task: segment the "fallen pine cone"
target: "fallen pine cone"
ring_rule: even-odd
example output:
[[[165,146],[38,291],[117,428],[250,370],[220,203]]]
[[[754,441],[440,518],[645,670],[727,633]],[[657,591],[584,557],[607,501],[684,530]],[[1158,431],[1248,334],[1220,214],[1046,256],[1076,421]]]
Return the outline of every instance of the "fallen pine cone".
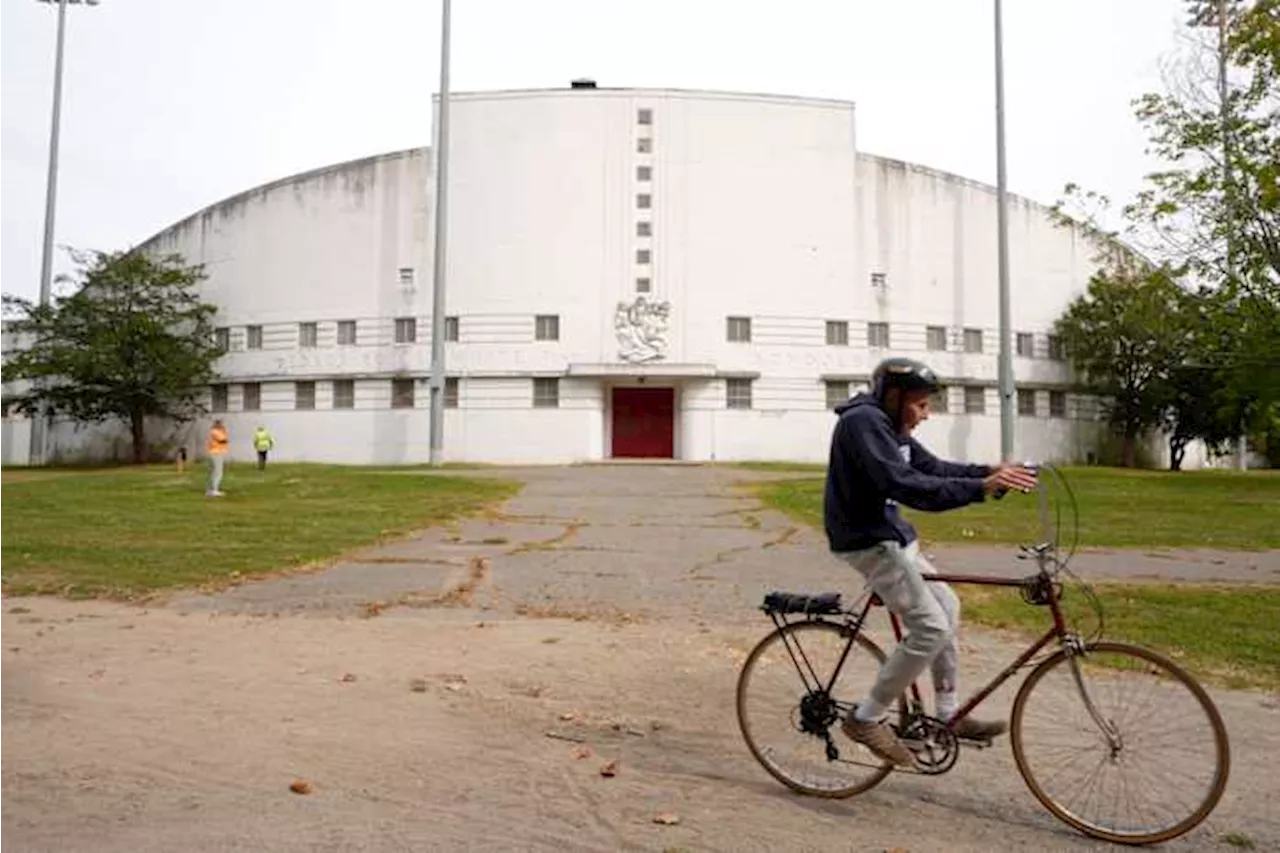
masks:
[[[600,775],[607,778],[611,778],[617,775],[620,763],[617,759],[607,762],[600,770]]]
[[[295,779],[290,786],[290,790],[294,793],[303,795],[311,793],[312,789],[310,783],[302,779]]]
[[[342,676],[340,680],[345,683],[355,682],[357,680],[357,676],[351,673],[347,673]]]

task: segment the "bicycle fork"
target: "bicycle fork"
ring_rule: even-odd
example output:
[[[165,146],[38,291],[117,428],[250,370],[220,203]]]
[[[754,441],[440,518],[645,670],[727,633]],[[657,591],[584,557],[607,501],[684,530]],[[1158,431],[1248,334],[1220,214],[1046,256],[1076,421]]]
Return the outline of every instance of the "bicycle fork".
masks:
[[[1074,683],[1091,718],[1106,739],[1113,759],[1117,757],[1123,747],[1121,735],[1115,725],[1100,712],[1091,695],[1084,681],[1081,661],[1087,654],[1083,641],[1077,636],[1070,636],[1063,639],[1063,646]]]

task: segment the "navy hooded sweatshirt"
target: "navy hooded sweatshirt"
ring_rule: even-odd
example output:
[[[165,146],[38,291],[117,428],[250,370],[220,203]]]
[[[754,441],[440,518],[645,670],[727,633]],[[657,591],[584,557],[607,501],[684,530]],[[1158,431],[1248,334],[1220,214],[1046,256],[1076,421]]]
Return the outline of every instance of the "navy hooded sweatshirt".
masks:
[[[861,393],[835,409],[838,419],[832,438],[824,495],[824,521],[830,549],[836,552],[858,551],[885,541],[895,541],[905,546],[916,539],[916,531],[899,514],[897,503],[925,511],[942,511],[985,500],[982,480],[994,470],[990,466],[950,463],[938,459],[913,438],[898,436],[890,418],[871,394]]]

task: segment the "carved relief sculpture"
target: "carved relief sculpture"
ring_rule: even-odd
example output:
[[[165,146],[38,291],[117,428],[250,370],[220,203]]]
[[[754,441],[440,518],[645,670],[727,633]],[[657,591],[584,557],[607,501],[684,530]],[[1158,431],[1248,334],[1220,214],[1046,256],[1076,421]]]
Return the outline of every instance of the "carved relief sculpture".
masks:
[[[667,338],[670,308],[669,302],[651,302],[643,294],[630,303],[619,301],[615,315],[615,331],[619,345],[619,358],[624,361],[641,364],[665,359],[668,343]]]

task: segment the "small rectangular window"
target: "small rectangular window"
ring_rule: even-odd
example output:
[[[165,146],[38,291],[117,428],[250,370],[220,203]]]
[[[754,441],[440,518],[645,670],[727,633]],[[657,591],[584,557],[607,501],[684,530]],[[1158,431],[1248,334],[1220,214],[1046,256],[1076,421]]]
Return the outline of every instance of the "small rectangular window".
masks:
[[[827,409],[832,409],[849,399],[850,393],[850,382],[845,380],[827,380],[825,383],[825,400]]]
[[[1030,333],[1017,333],[1016,338],[1016,355],[1020,357],[1030,358],[1034,357],[1034,336]]]
[[[243,403],[242,407],[244,411],[258,411],[261,407],[261,383],[245,383],[243,386]]]
[[[641,108],[637,110],[637,124],[642,125],[652,125],[653,121],[653,113],[652,109],[646,108]]]
[[[348,379],[337,379],[333,381],[333,401],[332,405],[334,409],[350,409],[354,408],[355,390],[355,385],[354,380]]]
[[[1067,396],[1065,391],[1050,391],[1049,400],[1050,416],[1056,418],[1066,418]]]
[[[317,346],[318,338],[318,328],[316,322],[299,323],[299,346],[303,348],[313,348]]]
[[[1034,389],[1025,389],[1021,388],[1017,390],[1017,410],[1019,415],[1024,416],[1035,416],[1036,412],[1036,393]]]
[[[928,350],[933,351],[945,351],[947,348],[947,334],[945,326],[928,326],[926,329],[926,345]]]
[[[337,344],[343,346],[350,346],[357,344],[357,325],[355,320],[345,320],[337,322]]]
[[[730,409],[752,409],[752,378],[735,378],[726,379],[726,407]]]
[[[222,351],[225,352],[230,350],[230,329],[226,327],[220,327],[215,329],[214,340],[216,347]]]
[[[391,390],[392,394],[391,403],[392,409],[413,408],[415,404],[415,380],[411,378],[396,378],[391,380]]]
[[[986,391],[985,387],[979,386],[968,386],[964,388],[965,410],[966,414],[985,414],[986,408]]]
[[[399,283],[402,288],[410,289],[414,287],[415,283],[415,270],[411,267],[401,267],[398,271],[398,279]]]
[[[538,377],[533,379],[533,407],[538,408],[557,408],[559,404],[559,379],[554,377],[546,378]]]
[[[558,341],[560,338],[559,321],[559,315],[537,315],[535,318],[535,340],[544,341]]]
[[[263,345],[263,330],[261,325],[251,325],[246,327],[246,348],[252,350],[262,349]]]
[[[311,410],[315,409],[316,401],[316,387],[314,381],[300,381],[295,383],[295,408],[301,410]]]
[[[445,379],[444,398],[443,403],[445,408],[458,408],[459,402],[459,379],[455,377],[449,377]]]
[[[647,165],[641,165],[636,167],[636,180],[639,182],[650,182],[652,179],[652,167]]]
[[[637,140],[637,145],[636,147],[637,153],[648,154],[653,152],[653,141],[651,137],[639,137]]]
[[[826,344],[836,346],[848,346],[848,321],[826,321]]]
[[[651,221],[645,220],[641,220],[636,222],[636,237],[652,237],[652,225]]]
[[[228,411],[228,386],[224,384],[216,384],[211,386],[211,408],[214,413],[222,413]]]
[[[639,265],[646,265],[650,264],[652,255],[651,250],[647,249],[636,249],[636,263]]]
[[[1048,346],[1048,355],[1049,359],[1057,361],[1064,361],[1066,357],[1065,348],[1060,337],[1056,335],[1049,335],[1047,340]]]
[[[650,209],[652,205],[651,195],[647,193],[636,194],[636,207],[639,209]]]
[[[444,323],[444,339],[448,342],[457,342],[459,339],[459,333],[460,329],[459,318],[455,316],[446,316]]]
[[[889,324],[884,322],[872,322],[867,324],[867,332],[868,346],[875,348],[888,348],[890,344]]]
[[[397,318],[395,321],[395,335],[394,339],[396,344],[407,344],[416,342],[416,318]]]
[[[652,282],[649,277],[638,277],[636,280],[636,291],[639,293],[647,293],[651,291]]]
[[[883,272],[872,272],[870,275],[870,283],[873,288],[884,288],[887,284],[887,275]]]
[[[745,343],[751,341],[751,318],[747,317],[727,317],[727,340],[730,342],[741,342]]]
[[[969,328],[964,328],[963,333],[964,352],[979,354],[983,352],[983,333],[981,329]]]
[[[934,394],[930,396],[930,411],[941,414],[949,412],[949,389],[942,385]]]

